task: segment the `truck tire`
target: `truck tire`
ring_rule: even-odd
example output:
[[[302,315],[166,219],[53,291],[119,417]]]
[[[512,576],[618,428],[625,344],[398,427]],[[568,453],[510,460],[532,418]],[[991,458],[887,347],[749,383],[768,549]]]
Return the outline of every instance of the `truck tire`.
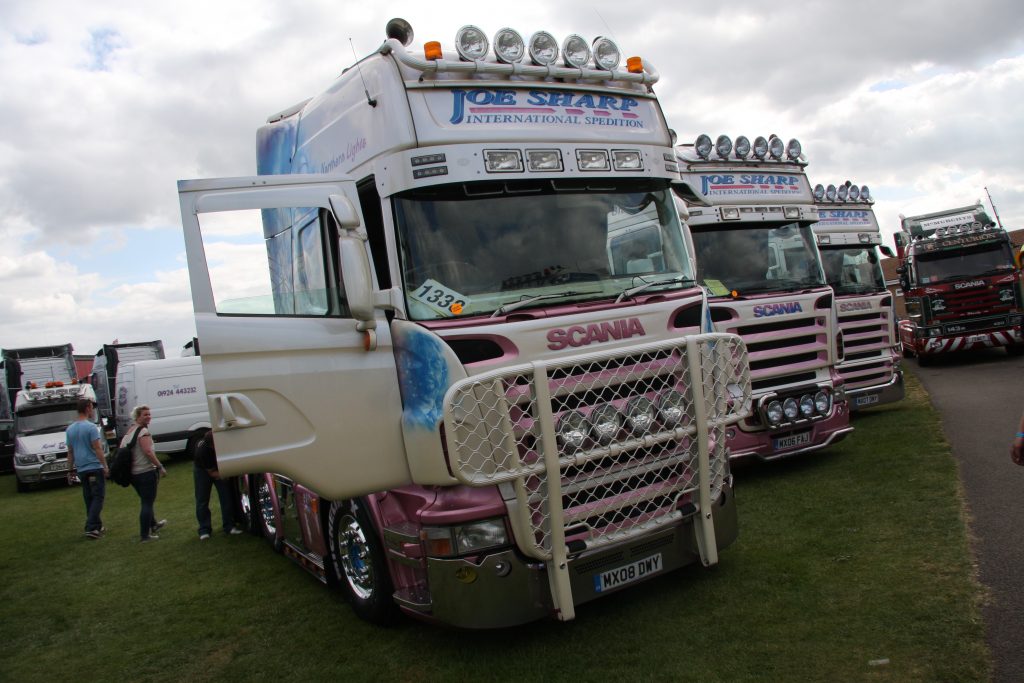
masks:
[[[384,550],[364,505],[358,501],[332,502],[328,520],[328,530],[332,568],[336,573],[337,582],[347,597],[357,616],[371,623],[385,625],[393,622],[398,612],[393,596],[394,590],[388,567]]]
[[[278,500],[273,488],[271,476],[266,474],[251,475],[254,484],[257,520],[259,527],[259,533],[271,543],[276,551],[281,552],[283,545],[281,523],[281,512]]]

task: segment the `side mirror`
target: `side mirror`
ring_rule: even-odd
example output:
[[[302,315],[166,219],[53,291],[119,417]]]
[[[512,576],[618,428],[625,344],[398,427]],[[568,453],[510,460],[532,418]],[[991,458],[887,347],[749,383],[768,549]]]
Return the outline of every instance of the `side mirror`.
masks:
[[[364,330],[374,329],[376,325],[374,314],[374,302],[371,273],[363,239],[353,235],[342,235],[339,239],[340,262],[346,298],[351,314],[359,323],[358,328]]]

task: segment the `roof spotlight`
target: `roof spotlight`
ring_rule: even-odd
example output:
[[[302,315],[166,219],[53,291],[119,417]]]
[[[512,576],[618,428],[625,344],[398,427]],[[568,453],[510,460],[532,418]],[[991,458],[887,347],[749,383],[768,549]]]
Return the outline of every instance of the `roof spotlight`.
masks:
[[[592,46],[595,63],[599,68],[609,71],[613,71],[619,65],[620,59],[620,52],[617,46],[611,39],[601,36],[594,39]]]
[[[731,139],[726,135],[720,135],[717,139],[715,145],[715,149],[719,157],[723,159],[727,159],[732,150],[733,145]]]
[[[862,185],[860,189],[860,195],[862,200],[869,203],[872,199],[868,186]]]
[[[860,198],[860,192],[859,188],[855,185],[850,185],[848,192],[849,199],[852,201],[858,201]]]
[[[843,184],[838,187],[837,192],[838,199],[841,201],[846,201],[848,194],[848,185]]]
[[[755,138],[753,145],[753,153],[756,158],[763,160],[768,152],[768,141],[762,135]]]
[[[836,201],[837,190],[835,185],[830,184],[827,188],[825,196],[828,201],[832,202]]]
[[[749,156],[751,149],[751,145],[749,140],[746,136],[740,135],[736,140],[734,148],[736,157],[740,159],[745,159]]]
[[[529,42],[529,54],[534,64],[544,66],[554,64],[558,58],[559,50],[558,44],[555,38],[549,33],[545,31],[538,31],[531,36]]]
[[[794,138],[789,141],[786,147],[786,153],[789,159],[796,160],[801,156],[802,150],[801,142]]]
[[[489,47],[489,43],[483,31],[478,27],[471,25],[466,25],[459,29],[456,35],[456,49],[461,58],[466,61],[479,61],[485,58]]]
[[[586,40],[577,34],[571,34],[563,41],[561,49],[565,65],[576,68],[584,68],[589,63],[591,56],[591,52],[590,47]]]
[[[497,59],[501,62],[510,64],[521,61],[525,55],[525,44],[520,34],[512,28],[503,28],[495,34],[493,41],[494,49]]]
[[[813,196],[815,200],[820,202],[824,198],[825,192],[825,187],[821,184],[816,184],[813,190]]]
[[[772,136],[769,140],[768,144],[771,157],[780,161],[785,151],[785,145],[781,139],[776,136]]]
[[[697,138],[694,144],[695,151],[702,159],[708,159],[712,150],[712,142],[710,137],[705,134],[700,134]]]

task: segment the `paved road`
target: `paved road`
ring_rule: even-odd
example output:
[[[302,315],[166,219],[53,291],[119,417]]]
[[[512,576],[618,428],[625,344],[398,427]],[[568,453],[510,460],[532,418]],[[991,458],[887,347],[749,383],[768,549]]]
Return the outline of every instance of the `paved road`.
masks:
[[[990,593],[990,600],[983,608],[987,642],[993,654],[995,668],[993,680],[997,683],[1019,683],[1024,681],[1024,467],[1013,465],[1009,456],[1010,442],[1024,408],[1024,357],[1010,357],[1003,350],[994,349],[968,354],[960,354],[938,359],[933,366],[921,367],[912,359],[905,364],[918,376],[942,416],[945,433],[952,446],[965,492],[980,580]]]

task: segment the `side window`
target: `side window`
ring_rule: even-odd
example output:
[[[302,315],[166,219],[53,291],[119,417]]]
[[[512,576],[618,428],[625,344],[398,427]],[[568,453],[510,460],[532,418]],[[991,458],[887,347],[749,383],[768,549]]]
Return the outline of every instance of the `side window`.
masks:
[[[301,316],[349,315],[340,284],[336,255],[331,246],[337,236],[330,213],[319,209],[293,209],[246,210],[204,213],[198,217],[217,314],[232,315]]]

